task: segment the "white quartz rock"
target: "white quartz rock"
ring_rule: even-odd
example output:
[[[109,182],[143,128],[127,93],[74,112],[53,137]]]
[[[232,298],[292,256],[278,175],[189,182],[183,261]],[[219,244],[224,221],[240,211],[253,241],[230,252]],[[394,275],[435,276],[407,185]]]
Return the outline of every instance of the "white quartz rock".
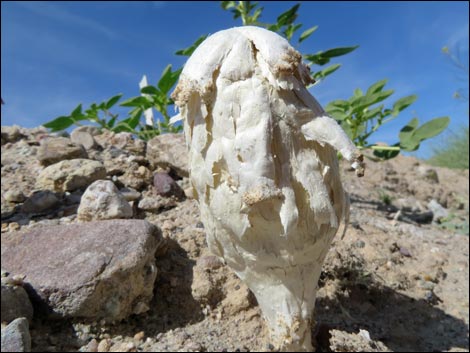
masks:
[[[273,342],[279,349],[288,351],[311,350],[311,332],[317,284],[325,256],[342,220],[349,212],[349,203],[340,180],[336,150],[353,163],[358,175],[363,175],[364,167],[361,155],[337,123],[329,117],[304,86],[311,82],[308,67],[301,62],[301,55],[282,37],[265,29],[247,26],[218,32],[207,38],[196,50],[186,63],[173,96],[184,122],[184,130],[189,153],[190,177],[198,200],[210,250],[225,261],[255,294],[269,326]]]

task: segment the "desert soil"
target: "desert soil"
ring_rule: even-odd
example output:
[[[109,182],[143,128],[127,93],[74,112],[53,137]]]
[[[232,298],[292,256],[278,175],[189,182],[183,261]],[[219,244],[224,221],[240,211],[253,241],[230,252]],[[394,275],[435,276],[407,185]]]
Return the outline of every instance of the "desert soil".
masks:
[[[415,158],[400,156],[390,161],[378,163],[369,161],[365,177],[359,179],[341,162],[342,177],[351,199],[350,223],[344,237],[338,232],[322,270],[314,316],[316,323],[311,331],[319,351],[469,351],[469,247],[468,226],[469,170],[452,170],[428,166]],[[161,227],[167,245],[157,253],[158,274],[149,311],[116,323],[64,319],[54,320],[35,316],[31,329],[32,351],[269,351],[273,349],[260,311],[253,296],[230,270],[211,256],[206,245],[204,227],[200,220],[197,202],[190,197],[155,212],[141,212],[136,216]],[[57,216],[49,215],[13,222],[3,195],[9,190],[20,187],[26,195],[33,189],[35,175],[40,169],[31,150],[38,146],[21,140],[2,146],[2,233],[41,223],[52,223]],[[448,213],[439,219],[427,204],[433,199]],[[188,178],[177,181],[185,190],[189,185]]]

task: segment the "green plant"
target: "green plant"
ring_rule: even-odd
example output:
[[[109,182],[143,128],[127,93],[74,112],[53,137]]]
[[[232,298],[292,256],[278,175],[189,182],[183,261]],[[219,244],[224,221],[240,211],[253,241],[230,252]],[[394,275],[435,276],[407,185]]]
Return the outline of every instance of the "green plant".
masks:
[[[110,109],[121,99],[122,95],[121,93],[100,104],[92,103],[88,110],[82,111],[82,104],[77,106],[70,115],[59,117],[42,125],[54,131],[58,131],[63,130],[73,125],[81,126],[83,121],[95,123],[102,129],[106,129],[115,132],[129,132],[144,140],[148,140],[157,135],[169,132],[178,132],[182,130],[182,126],[174,126],[169,123],[170,118],[167,111],[169,106],[174,103],[169,96],[169,92],[178,79],[182,69],[173,71],[170,64],[164,70],[159,81],[156,86],[149,85],[141,89],[141,93],[146,95],[130,98],[120,103],[120,106],[134,108],[128,113],[128,117],[121,121],[117,121],[118,115],[110,113]],[[155,108],[162,116],[164,121],[158,120],[156,126],[145,125],[141,121],[141,117],[144,111],[150,108]]]
[[[426,161],[432,165],[449,168],[464,169],[469,169],[469,127],[467,126],[461,128],[456,132],[451,131],[445,134],[446,138],[438,142],[436,146],[432,146],[433,156]]]
[[[378,192],[378,196],[380,201],[384,204],[388,206],[391,205],[392,201],[393,201],[393,197],[388,194],[387,192],[382,189],[380,189],[376,192]]]
[[[469,126],[462,126],[456,131],[448,131],[437,143],[432,146],[433,156],[426,161],[433,165],[450,168],[465,169],[469,169]],[[466,82],[468,87],[469,70],[468,72],[468,60],[466,64],[446,46],[442,50],[443,53],[449,57],[451,61],[459,71],[459,80]],[[461,100],[463,102],[468,104],[468,88],[465,89],[461,88],[454,92],[454,98]]]
[[[336,100],[328,104],[325,109],[331,116],[337,120],[348,135],[358,148],[363,149],[372,149],[375,156],[380,159],[389,159],[397,156],[402,150],[409,151],[414,151],[418,149],[422,141],[435,136],[440,133],[448,126],[450,120],[447,116],[433,119],[420,126],[418,118],[414,118],[406,125],[401,130],[399,134],[399,141],[391,146],[372,144],[368,142],[369,137],[377,131],[383,124],[387,123],[396,118],[406,108],[416,101],[417,95],[412,95],[401,98],[393,103],[392,107],[388,108],[384,108],[384,104],[376,105],[385,100],[393,94],[394,90],[383,90],[388,80],[381,80],[370,86],[365,93],[360,89],[356,89],[352,97],[347,100]]]
[[[469,235],[469,221],[468,217],[463,217],[459,216],[454,213],[450,213],[448,217],[444,218],[439,221],[439,226],[442,228],[452,231],[456,233],[465,235]]]

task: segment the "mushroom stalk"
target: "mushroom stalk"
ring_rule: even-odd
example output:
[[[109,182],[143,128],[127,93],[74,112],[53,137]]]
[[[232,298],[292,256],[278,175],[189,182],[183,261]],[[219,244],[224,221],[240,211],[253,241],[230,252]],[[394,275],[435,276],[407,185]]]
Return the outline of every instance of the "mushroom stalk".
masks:
[[[189,152],[190,176],[200,208],[210,250],[225,261],[255,294],[270,330],[272,342],[278,349],[288,351],[312,351],[311,332],[317,284],[325,256],[342,219],[348,216],[349,203],[340,181],[336,149],[349,160],[359,176],[364,174],[364,165],[362,156],[337,123],[329,117],[305,87],[311,80],[308,67],[301,62],[301,54],[294,50],[285,39],[274,33],[261,28],[247,26],[217,32],[205,40],[196,50],[185,65],[173,96],[184,122],[184,131]]]

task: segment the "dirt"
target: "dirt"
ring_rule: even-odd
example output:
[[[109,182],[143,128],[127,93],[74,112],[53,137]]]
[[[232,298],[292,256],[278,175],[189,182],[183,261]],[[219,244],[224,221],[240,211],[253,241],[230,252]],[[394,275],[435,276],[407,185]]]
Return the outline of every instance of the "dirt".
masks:
[[[431,167],[414,158],[401,156],[385,163],[369,162],[365,177],[359,179],[342,164],[343,179],[351,198],[351,219],[344,238],[340,229],[329,252],[322,271],[315,310],[315,324],[311,330],[318,351],[469,351],[469,303],[468,170],[460,171]],[[252,294],[232,272],[209,253],[196,201],[188,197],[174,207],[154,212],[143,212],[138,216],[161,227],[168,244],[159,253],[157,262],[158,274],[150,311],[129,318],[119,323],[67,321],[56,321],[35,317],[31,330],[33,351],[273,351],[261,313]],[[27,168],[22,164],[13,171],[4,168],[2,147],[2,177],[31,183],[31,176],[22,174]],[[437,223],[429,213],[428,203],[433,199],[449,213]],[[178,183],[184,190],[189,186],[187,178]],[[11,184],[2,180],[2,195]],[[9,221],[2,221],[2,229],[9,230]]]

